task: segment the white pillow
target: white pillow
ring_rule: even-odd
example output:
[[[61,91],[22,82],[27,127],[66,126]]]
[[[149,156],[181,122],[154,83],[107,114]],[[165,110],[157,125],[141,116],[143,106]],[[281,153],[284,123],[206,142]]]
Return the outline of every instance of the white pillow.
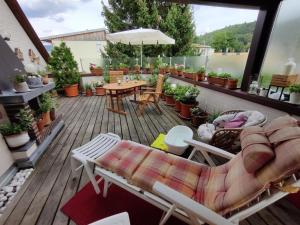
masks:
[[[212,124],[207,123],[205,124],[200,125],[197,131],[198,134],[200,138],[200,141],[207,143],[211,140],[213,135],[215,132],[215,126]]]

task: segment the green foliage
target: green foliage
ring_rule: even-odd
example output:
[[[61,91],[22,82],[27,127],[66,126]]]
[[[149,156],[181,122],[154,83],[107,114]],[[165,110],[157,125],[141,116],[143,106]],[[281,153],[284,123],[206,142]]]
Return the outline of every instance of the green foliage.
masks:
[[[199,107],[198,106],[191,109],[191,114],[194,116],[205,116],[208,114],[206,112]]]
[[[208,73],[207,76],[210,77],[218,77],[218,74],[216,72],[212,71]]]
[[[195,73],[195,72],[192,68],[188,68],[184,70],[186,73]]]
[[[185,96],[185,95],[189,88],[190,87],[186,86],[177,85],[174,91],[174,97],[176,101],[181,101],[182,97]]]
[[[119,66],[119,68],[124,69],[124,68],[128,68],[128,65],[124,63],[120,63]]]
[[[231,74],[229,73],[224,72],[224,73],[219,74],[218,77],[225,79],[231,78]]]
[[[44,113],[48,112],[53,108],[55,108],[56,104],[56,102],[54,98],[53,99],[51,95],[49,94],[51,93],[45,93],[41,95],[40,100],[40,111]]]
[[[0,133],[5,136],[13,135],[15,134],[19,134],[24,131],[27,131],[31,126],[32,120],[28,112],[22,109],[16,116],[16,118],[18,121],[18,123],[8,123],[0,125]]]
[[[295,85],[291,85],[289,88],[290,93],[300,93],[300,84],[293,84]]]
[[[184,96],[183,95],[180,101],[185,104],[194,104],[196,103],[196,99],[199,94],[200,94],[200,90],[198,88],[194,87],[188,87],[188,89]]]
[[[99,87],[103,87],[104,86],[103,82],[97,82],[99,81],[95,82],[94,81],[93,86],[94,88]]]
[[[63,88],[66,86],[75,84],[79,83],[80,75],[78,71],[78,68],[77,63],[74,58],[71,52],[70,47],[69,49],[63,41],[59,46],[55,46],[51,53],[51,56],[49,60],[48,68],[52,73],[54,77],[56,85],[56,88],[61,89],[59,88]]]
[[[87,82],[84,86],[84,90],[87,91],[88,90],[92,90],[92,85],[88,83]]]
[[[158,45],[144,46],[143,51],[144,55],[154,57],[158,55],[174,56],[177,55],[188,55],[192,54],[191,47],[195,36],[192,10],[190,6],[185,4],[179,4],[163,1],[155,1],[145,0],[131,1],[109,0],[107,5],[103,4],[103,14],[105,18],[105,23],[110,33],[140,28],[151,28],[160,30],[175,39],[175,45]],[[138,46],[125,45],[120,43],[116,44],[108,43],[107,52],[110,57],[113,58],[139,57],[140,51]]]
[[[214,112],[208,116],[208,122],[211,123],[218,117],[220,116],[220,113],[218,112]]]
[[[222,29],[211,32],[201,36],[196,37],[195,40],[196,43],[209,45],[213,47],[216,52],[225,52],[227,48],[228,52],[245,52],[249,49],[252,40],[252,36],[254,31],[256,22],[252,22],[250,23],[246,23],[228,26]]]
[[[154,74],[148,78],[148,82],[149,86],[154,87],[152,86],[156,86],[157,83],[158,75],[156,74]]]
[[[168,84],[165,88],[164,91],[165,95],[166,95],[170,96],[175,94],[176,87],[173,87],[172,84]]]
[[[184,67],[183,66],[179,66],[178,68],[177,66],[177,71],[183,71],[184,69]]]
[[[205,67],[202,66],[198,71],[198,73],[205,74],[206,72],[206,71]]]
[[[22,83],[26,81],[27,77],[27,75],[25,74],[17,74],[15,77],[15,83]]]

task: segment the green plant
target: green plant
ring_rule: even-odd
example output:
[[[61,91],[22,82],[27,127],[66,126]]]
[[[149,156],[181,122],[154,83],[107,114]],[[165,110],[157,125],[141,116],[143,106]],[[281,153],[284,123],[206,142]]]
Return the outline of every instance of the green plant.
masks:
[[[88,90],[92,90],[92,85],[88,83],[87,82],[84,86],[84,90],[87,91]]]
[[[184,86],[178,85],[177,86],[174,91],[174,97],[176,101],[181,101],[182,97],[185,95],[188,90],[188,86]]]
[[[49,112],[52,108],[56,107],[54,105],[54,101],[50,94],[51,93],[45,93],[41,95],[40,100],[40,111],[44,113]]]
[[[216,72],[212,71],[208,73],[207,76],[210,77],[218,77],[218,74]]]
[[[205,66],[204,68],[203,66],[199,68],[201,69],[198,70],[198,73],[203,74],[207,73],[206,72]]]
[[[119,66],[119,68],[124,69],[124,68],[128,68],[128,65],[124,63],[120,63]]]
[[[229,73],[224,72],[224,73],[219,74],[218,77],[225,79],[231,78],[231,74]]]
[[[203,116],[207,115],[207,113],[199,107],[197,107],[199,106],[195,107],[191,109],[191,114],[194,116]]]
[[[70,47],[69,49],[63,41],[59,46],[55,46],[51,53],[51,56],[49,60],[48,68],[52,73],[56,84],[56,88],[60,89],[70,85],[77,84],[79,83],[80,77],[78,70],[77,62],[75,60],[71,52]]]
[[[218,112],[214,112],[208,116],[208,121],[209,123],[213,123],[213,122],[216,118],[220,116],[220,113]]]
[[[39,70],[38,72],[37,70],[37,74],[41,76],[42,77],[46,77],[48,75],[47,71],[43,70]]]
[[[177,71],[183,71],[184,70],[184,66],[179,66],[178,68],[177,66]]]
[[[300,84],[293,84],[295,85],[291,85],[289,88],[290,93],[300,93]]]
[[[186,73],[195,73],[195,72],[192,68],[189,68],[184,70]]]
[[[93,86],[94,88],[99,87],[103,87],[104,86],[103,82],[98,82],[98,81],[94,83],[93,82]]]
[[[19,74],[15,76],[15,83],[18,83],[16,84],[26,82],[27,75],[23,74]]]
[[[22,108],[16,116],[16,119],[19,121],[16,123],[8,123],[0,125],[0,132],[3,136],[7,136],[16,134],[20,134],[21,132],[26,131],[31,128],[32,119],[29,113],[23,109]]]
[[[167,85],[165,90],[164,91],[165,95],[166,95],[170,96],[175,94],[175,91],[176,87],[173,87],[171,83],[170,85]]]
[[[200,92],[200,90],[198,88],[194,87],[189,87],[187,91],[184,96],[183,95],[180,101],[185,104],[194,104],[196,103],[196,99]]]
[[[148,82],[149,86],[153,86],[151,87],[156,86],[157,82],[158,76],[157,74],[154,74],[148,78]]]

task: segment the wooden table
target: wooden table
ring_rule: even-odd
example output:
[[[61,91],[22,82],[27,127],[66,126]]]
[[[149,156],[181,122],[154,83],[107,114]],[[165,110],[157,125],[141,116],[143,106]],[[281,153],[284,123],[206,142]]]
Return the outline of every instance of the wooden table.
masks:
[[[146,85],[146,81],[141,81],[135,80],[133,81],[123,82],[120,84],[116,83],[112,83],[104,85],[104,89],[106,89],[110,98],[110,106],[107,106],[107,109],[110,111],[121,114],[126,115],[126,113],[125,111],[120,109],[121,108],[120,106],[121,98],[125,95],[131,90],[134,89],[134,100],[136,100],[136,89],[138,89],[142,86]],[[115,106],[113,98],[116,98],[117,102],[117,109]]]

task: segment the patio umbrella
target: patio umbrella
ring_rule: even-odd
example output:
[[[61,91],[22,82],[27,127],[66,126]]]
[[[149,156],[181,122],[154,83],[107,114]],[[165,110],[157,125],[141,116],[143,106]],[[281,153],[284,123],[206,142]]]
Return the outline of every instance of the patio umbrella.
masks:
[[[125,31],[109,34],[107,34],[107,40],[108,40],[113,43],[121,43],[129,45],[140,45],[141,47],[141,67],[142,65],[143,45],[157,45],[155,44],[164,45],[171,45],[175,44],[175,40],[172,38],[163,33],[159,30],[151,29],[147,29],[139,28],[141,29],[137,29]]]

